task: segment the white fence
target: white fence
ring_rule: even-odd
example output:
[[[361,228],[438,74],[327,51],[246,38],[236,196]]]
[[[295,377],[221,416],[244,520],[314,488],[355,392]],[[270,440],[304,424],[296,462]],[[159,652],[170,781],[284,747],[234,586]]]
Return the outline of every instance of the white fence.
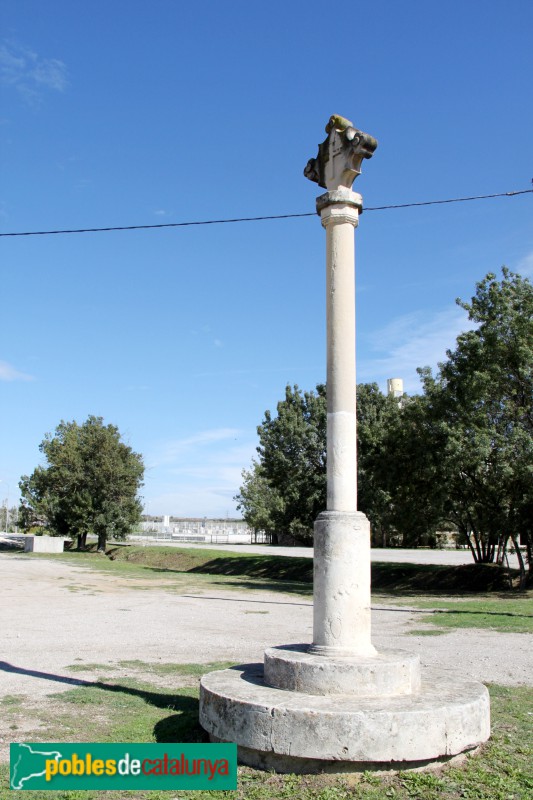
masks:
[[[249,528],[245,522],[231,521],[224,522],[204,519],[206,520],[183,520],[173,521],[168,527],[159,522],[142,522],[139,530],[128,538],[133,539],[140,539],[146,542],[151,541],[186,542],[197,542],[211,544],[246,544],[266,541],[263,534],[257,534],[253,529]]]

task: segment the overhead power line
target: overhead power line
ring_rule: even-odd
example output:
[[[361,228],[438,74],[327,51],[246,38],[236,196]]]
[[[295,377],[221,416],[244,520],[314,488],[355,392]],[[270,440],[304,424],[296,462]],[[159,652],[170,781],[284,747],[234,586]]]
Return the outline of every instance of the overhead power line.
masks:
[[[55,230],[15,232],[0,233],[0,237],[39,236],[52,235],[90,233],[155,229],[235,223],[285,219],[315,216],[315,212],[248,217],[168,223],[87,228]],[[446,199],[398,204],[364,208],[366,212],[444,204],[503,197],[511,197],[529,193],[533,193],[532,189],[493,194]]]
[[[365,211],[374,211],[390,209],[404,208],[442,204],[470,201],[475,200],[488,199],[500,197],[510,197],[523,194],[533,193],[533,189],[529,189],[527,190],[523,190],[494,194],[447,199],[439,200],[417,202],[413,203],[390,205],[378,207],[366,208]]]

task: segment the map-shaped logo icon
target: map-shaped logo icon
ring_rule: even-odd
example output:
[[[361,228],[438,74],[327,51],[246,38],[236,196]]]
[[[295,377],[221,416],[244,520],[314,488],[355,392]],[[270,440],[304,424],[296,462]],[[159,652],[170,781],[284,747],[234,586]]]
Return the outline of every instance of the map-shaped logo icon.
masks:
[[[12,789],[27,789],[32,787],[26,784],[33,779],[41,779],[45,777],[46,766],[46,762],[52,760],[58,761],[62,756],[61,752],[47,750],[38,748],[40,746],[21,743],[17,744],[11,744],[11,780],[10,785]]]

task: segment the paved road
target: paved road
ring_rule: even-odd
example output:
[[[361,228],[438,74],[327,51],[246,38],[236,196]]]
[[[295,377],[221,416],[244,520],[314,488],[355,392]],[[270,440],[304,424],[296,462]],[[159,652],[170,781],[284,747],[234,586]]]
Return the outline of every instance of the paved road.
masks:
[[[385,548],[372,548],[371,553],[372,562],[433,564],[438,565],[455,565],[470,564],[474,561],[469,549],[456,550]],[[181,542],[176,540],[165,540],[143,539],[139,537],[132,537],[129,541],[133,544],[144,544],[148,546],[169,546],[216,550],[256,554],[261,555],[276,555],[292,557],[313,557],[313,547],[294,547],[274,546],[262,544],[220,544]],[[13,534],[4,534],[0,533],[0,542],[17,540],[22,542],[24,537]],[[518,568],[518,562],[515,554],[509,554],[509,565],[514,568]]]

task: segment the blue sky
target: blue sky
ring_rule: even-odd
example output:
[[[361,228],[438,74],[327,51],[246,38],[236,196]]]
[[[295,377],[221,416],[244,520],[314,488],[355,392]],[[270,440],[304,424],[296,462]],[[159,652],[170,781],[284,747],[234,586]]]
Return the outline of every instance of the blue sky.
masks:
[[[367,207],[526,189],[531,187],[533,111],[531,100],[533,5],[529,0],[449,2],[418,1],[329,4],[307,0],[184,3],[177,0],[93,0],[88,4],[65,0],[2,0],[0,11],[0,229],[4,232],[141,224],[311,212],[320,189],[303,177],[303,166],[315,154],[329,116],[338,112],[378,139],[379,147],[355,185]],[[82,421],[91,413],[117,425],[130,445],[144,455],[147,468],[143,493],[148,513],[204,516],[233,515],[241,470],[250,465],[257,443],[255,430],[267,408],[274,409],[288,382],[309,390],[325,378],[324,235],[318,216],[298,219],[161,230],[0,239],[0,501],[18,496],[18,479],[40,463],[39,443],[62,419]],[[356,234],[358,380],[385,384],[387,377],[403,377],[408,391],[417,392],[416,366],[436,365],[468,322],[453,300],[473,296],[476,281],[503,264],[526,275],[533,275],[532,194],[516,197],[432,207],[364,213]]]

